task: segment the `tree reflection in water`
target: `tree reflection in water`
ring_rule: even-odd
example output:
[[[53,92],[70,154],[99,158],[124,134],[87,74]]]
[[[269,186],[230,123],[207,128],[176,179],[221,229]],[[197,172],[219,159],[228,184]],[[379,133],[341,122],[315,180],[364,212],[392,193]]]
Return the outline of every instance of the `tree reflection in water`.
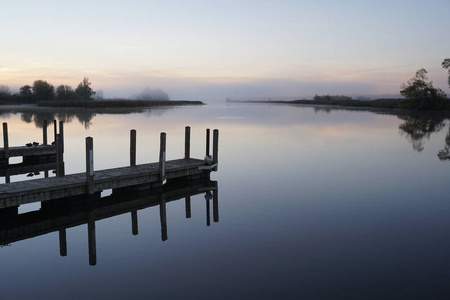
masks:
[[[425,140],[430,138],[432,133],[437,133],[445,127],[445,117],[439,114],[432,114],[421,112],[413,112],[409,114],[398,115],[398,118],[405,121],[403,124],[399,125],[400,134],[406,138],[413,146],[413,150],[420,152],[424,149]]]

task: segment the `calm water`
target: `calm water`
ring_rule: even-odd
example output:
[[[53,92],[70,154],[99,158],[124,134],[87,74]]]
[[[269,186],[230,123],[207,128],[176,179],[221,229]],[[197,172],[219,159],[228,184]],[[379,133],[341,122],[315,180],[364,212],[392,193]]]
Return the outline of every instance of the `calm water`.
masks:
[[[84,114],[77,117],[65,113],[58,116],[65,119],[65,165],[67,174],[85,171],[84,138],[91,135],[94,140],[94,165],[97,170],[129,164],[129,130],[137,129],[137,163],[156,162],[159,154],[159,132],[167,132],[168,160],[184,156],[184,126],[191,125],[191,157],[203,158],[205,151],[205,128],[220,129],[219,170],[210,177],[217,183],[218,216],[213,216],[213,203],[206,192],[196,193],[190,197],[190,218],[187,218],[185,195],[165,204],[167,238],[164,242],[160,205],[150,206],[137,210],[138,234],[133,233],[131,213],[127,212],[95,222],[97,259],[95,266],[89,265],[88,228],[86,223],[66,229],[67,256],[60,256],[60,236],[58,231],[4,245],[0,249],[0,299],[448,299],[450,295],[450,209],[449,195],[450,161],[438,159],[437,155],[450,141],[448,120],[420,115],[400,115],[348,110],[326,110],[321,108],[280,105],[225,104],[221,106],[187,107],[154,110],[127,114]],[[10,146],[41,140],[42,129],[35,126],[51,115],[39,116],[30,113],[2,113],[1,122],[8,122]],[[19,207],[19,214],[30,214],[40,209],[40,204]],[[11,182],[29,179],[25,175],[11,177]],[[53,127],[48,127],[51,139]]]

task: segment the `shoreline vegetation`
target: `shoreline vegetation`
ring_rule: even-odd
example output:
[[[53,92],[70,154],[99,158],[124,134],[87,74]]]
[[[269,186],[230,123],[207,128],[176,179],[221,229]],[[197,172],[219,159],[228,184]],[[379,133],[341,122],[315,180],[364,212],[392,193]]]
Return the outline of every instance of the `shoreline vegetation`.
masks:
[[[405,106],[405,98],[381,98],[383,99],[365,100],[336,100],[332,99],[316,100],[292,100],[288,101],[278,100],[233,100],[227,99],[226,102],[245,103],[261,103],[284,104],[307,105],[313,105],[336,106],[344,107],[363,108],[390,109],[415,109],[410,107]],[[428,109],[431,110],[450,111],[450,100],[446,99],[442,106],[437,109]]]
[[[39,107],[55,107],[78,108],[121,108],[144,107],[167,106],[176,106],[199,105],[204,105],[203,101],[181,100],[140,100],[113,99],[109,100],[80,101],[42,101],[36,104]]]

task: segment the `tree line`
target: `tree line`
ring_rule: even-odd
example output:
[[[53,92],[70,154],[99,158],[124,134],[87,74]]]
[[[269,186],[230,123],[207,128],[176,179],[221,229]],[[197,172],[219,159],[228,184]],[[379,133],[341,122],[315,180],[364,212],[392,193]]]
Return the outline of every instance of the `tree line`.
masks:
[[[58,85],[55,90],[53,85],[44,80],[35,80],[32,86],[26,85],[20,87],[19,92],[12,94],[8,86],[0,85],[0,102],[21,103],[37,103],[43,101],[90,101],[94,99],[96,92],[90,87],[91,83],[86,76],[78,85],[75,89],[67,85]]]

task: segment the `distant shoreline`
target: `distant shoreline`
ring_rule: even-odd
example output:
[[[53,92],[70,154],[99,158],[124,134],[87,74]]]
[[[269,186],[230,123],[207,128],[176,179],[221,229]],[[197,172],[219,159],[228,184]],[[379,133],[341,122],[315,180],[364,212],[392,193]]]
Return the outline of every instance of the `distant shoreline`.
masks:
[[[176,106],[199,105],[204,105],[203,101],[177,100],[162,100],[164,101],[156,100],[93,100],[91,101],[45,101],[37,103],[37,107],[54,107],[77,108],[123,108],[144,107],[167,106]]]
[[[372,108],[396,109],[400,109],[399,106],[399,102],[403,100],[402,98],[382,98],[384,99],[366,100],[365,101],[359,100],[293,100],[289,101],[275,100],[269,100],[265,101],[261,100],[227,100],[227,102],[242,103],[261,103],[284,104],[296,104],[317,105],[336,106],[349,107]]]

